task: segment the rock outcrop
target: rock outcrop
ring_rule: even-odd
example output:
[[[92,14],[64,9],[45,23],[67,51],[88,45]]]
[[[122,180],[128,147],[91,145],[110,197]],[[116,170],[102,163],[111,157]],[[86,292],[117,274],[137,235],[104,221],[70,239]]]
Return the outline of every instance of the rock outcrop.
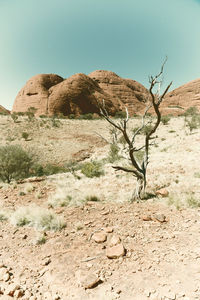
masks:
[[[113,98],[119,98],[124,106],[126,106],[131,114],[136,113],[142,113],[144,109],[145,105],[144,103],[148,100],[149,91],[142,85],[136,81],[134,80],[128,79],[124,79],[120,77],[116,74],[114,72],[101,70],[98,70],[93,72],[88,75],[89,76],[98,83],[101,88],[109,94]]]
[[[166,114],[179,115],[183,114],[187,109],[193,106],[193,107],[197,107],[200,113],[200,79],[196,79],[179,87],[168,93],[167,94],[162,104],[161,108],[161,112],[166,115]]]
[[[40,115],[44,114],[51,115],[62,113],[64,115],[68,115],[73,114],[77,115],[89,113],[99,113],[98,103],[104,98],[108,112],[113,115],[118,111],[123,110],[125,105],[129,110],[130,114],[143,112],[145,105],[145,101],[148,97],[148,90],[136,81],[129,79],[123,79],[113,72],[100,70],[90,73],[88,76],[82,73],[76,74],[66,79],[54,74],[42,74],[32,77],[21,90],[18,94],[15,100],[12,111],[15,112],[26,112],[29,107],[35,107],[37,110],[36,114]]]
[[[2,106],[0,104],[0,114],[10,114],[10,111],[6,109]]]

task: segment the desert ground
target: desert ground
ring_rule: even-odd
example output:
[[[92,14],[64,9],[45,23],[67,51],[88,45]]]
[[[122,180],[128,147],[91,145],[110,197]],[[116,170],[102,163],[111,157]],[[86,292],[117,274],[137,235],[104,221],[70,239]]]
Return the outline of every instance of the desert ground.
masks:
[[[138,202],[130,201],[136,182],[131,174],[113,170],[112,165],[124,163],[120,161],[111,163],[107,160],[109,153],[110,128],[105,120],[78,120],[60,119],[56,126],[50,118],[38,118],[30,121],[25,117],[21,117],[15,122],[8,116],[0,116],[0,145],[20,145],[35,157],[36,163],[75,166],[68,172],[39,177],[33,177],[20,181],[13,181],[9,184],[0,182],[0,299],[41,300],[45,299],[80,300],[120,299],[125,300],[157,300],[178,299],[187,300],[200,299],[200,178],[199,157],[200,129],[195,129],[190,133],[184,124],[184,117],[172,117],[167,125],[161,124],[156,133],[155,143],[151,147],[147,190],[153,195],[149,199]],[[99,177],[87,178],[77,166],[89,161],[100,161],[104,173]],[[51,214],[54,224],[49,228],[45,227],[46,221],[42,214]],[[130,130],[140,123],[140,118],[130,119]],[[28,134],[27,140],[21,136],[23,131]],[[140,135],[137,143],[141,144],[144,136]],[[31,218],[31,222],[26,224],[26,216]]]

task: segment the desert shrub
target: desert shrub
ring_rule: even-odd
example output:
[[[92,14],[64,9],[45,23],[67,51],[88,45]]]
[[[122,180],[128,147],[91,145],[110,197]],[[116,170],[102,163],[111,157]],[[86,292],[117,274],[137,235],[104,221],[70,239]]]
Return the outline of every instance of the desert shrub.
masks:
[[[195,129],[199,128],[200,123],[200,119],[199,115],[195,115],[195,114],[190,117],[187,116],[185,119],[185,126],[189,128],[190,133]]]
[[[99,197],[98,197],[94,195],[89,195],[91,196],[86,196],[86,199],[85,199],[87,203],[88,201],[99,202],[100,201]]]
[[[38,236],[37,237],[35,241],[36,246],[37,245],[40,245],[45,244],[47,239],[44,233],[43,233]]]
[[[25,114],[26,114],[27,118],[28,116],[28,120],[29,122],[33,121],[33,120],[35,116],[35,114],[37,110],[35,107],[29,107]]]
[[[48,118],[48,116],[46,115],[41,115],[38,117],[43,118]]]
[[[75,114],[71,114],[67,117],[70,119],[75,119]]]
[[[38,164],[34,164],[34,165],[31,170],[33,176],[47,176],[55,174],[69,172],[68,168],[64,166],[49,163],[45,165]]]
[[[60,127],[61,123],[62,124],[60,120],[58,119],[57,118],[55,115],[50,119],[51,121],[52,128],[53,127],[58,127],[56,128]]]
[[[72,197],[69,195],[60,195],[60,197],[54,197],[50,198],[48,202],[49,206],[54,208],[55,207],[65,207],[70,206],[73,201]]]
[[[17,122],[18,118],[18,114],[15,112],[14,112],[10,115],[11,117],[15,124]]]
[[[141,131],[142,134],[146,135],[150,133],[153,128],[154,127],[150,124],[148,125],[147,125],[144,127],[143,128]]]
[[[184,116],[190,116],[195,115],[199,113],[197,107],[192,107],[194,106],[190,107],[185,111]]]
[[[4,221],[8,219],[8,216],[6,212],[2,210],[0,210],[0,222]]]
[[[82,165],[81,167],[81,171],[86,177],[90,178],[97,177],[101,177],[99,176],[104,175],[104,172],[102,168],[102,164],[100,162],[94,161],[90,161],[92,162],[87,162]]]
[[[30,174],[30,169],[33,164],[33,160],[30,154],[25,151],[21,146],[17,145],[10,145],[6,146],[1,146],[0,149],[0,178],[3,182],[7,182],[10,183],[12,179],[21,179],[29,176]]]
[[[120,148],[119,147],[116,143],[112,143],[110,146],[110,150],[108,156],[108,160],[110,163],[114,163],[114,162],[119,160],[120,158],[119,152]]]
[[[27,132],[22,132],[22,138],[26,140],[28,139],[29,135]]]
[[[89,114],[83,114],[78,117],[78,119],[83,120],[92,120],[93,118],[93,114],[91,113],[87,113]]]
[[[36,229],[40,230],[44,230],[56,231],[60,230],[66,226],[63,220],[55,214],[47,209],[35,206],[31,206],[27,207],[21,207],[16,210],[10,217],[10,223],[15,226],[26,226],[33,227]]]
[[[120,111],[116,112],[114,117],[117,118],[122,119],[126,118],[126,112],[124,111]]]
[[[200,172],[195,172],[194,175],[195,178],[200,178]]]
[[[163,124],[164,125],[168,125],[168,124],[170,120],[170,116],[168,115],[163,116],[161,117],[161,121]]]
[[[196,208],[200,207],[200,200],[199,200],[195,198],[194,197],[192,194],[190,195],[186,198],[186,202],[189,207]]]

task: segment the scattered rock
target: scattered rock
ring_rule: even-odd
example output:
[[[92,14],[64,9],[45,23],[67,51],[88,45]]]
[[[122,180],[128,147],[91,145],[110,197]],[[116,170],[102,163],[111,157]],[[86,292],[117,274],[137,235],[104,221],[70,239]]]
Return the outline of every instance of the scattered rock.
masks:
[[[156,191],[156,195],[163,197],[167,197],[169,194],[168,190],[164,188],[163,188],[161,189],[160,189]]]
[[[106,233],[112,233],[113,231],[113,227],[105,227],[104,230]]]
[[[121,240],[121,238],[117,235],[113,235],[110,240],[109,242],[109,246],[111,247],[116,245],[119,244],[120,244]]]
[[[92,239],[97,243],[102,243],[106,241],[107,240],[107,236],[106,233],[102,232],[97,232],[93,234]]]
[[[152,217],[149,215],[143,215],[142,218],[143,221],[152,221]]]
[[[106,250],[106,256],[111,259],[113,259],[121,257],[125,255],[125,249],[124,247],[121,243],[114,246],[110,247],[109,246]]]
[[[163,214],[154,214],[152,218],[152,220],[157,221],[161,223],[163,223],[167,221],[166,218],[167,217]]]
[[[97,276],[98,275],[92,273],[92,274],[87,275],[83,278],[81,280],[81,285],[86,289],[90,289],[95,287],[103,281]]]

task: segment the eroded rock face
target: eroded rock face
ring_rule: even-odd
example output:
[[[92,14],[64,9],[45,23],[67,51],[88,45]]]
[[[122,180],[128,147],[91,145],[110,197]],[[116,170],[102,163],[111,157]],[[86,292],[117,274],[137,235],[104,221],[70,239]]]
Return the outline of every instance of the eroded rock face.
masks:
[[[147,89],[142,85],[136,81],[134,80],[128,79],[124,79],[120,77],[116,74],[114,72],[101,70],[98,70],[93,72],[88,75],[89,76],[97,82],[102,89],[114,98],[119,98],[123,104],[123,107],[126,106],[131,114],[136,113],[142,113],[144,109],[145,105],[144,103],[148,100],[148,95],[149,93]]]
[[[144,103],[149,92],[140,84],[134,80],[124,79],[112,72],[108,71],[95,71],[88,75],[82,74],[83,73],[76,74],[64,80],[62,77],[54,74],[42,74],[32,77],[21,90],[16,97],[13,107],[13,112],[26,112],[29,107],[35,107],[37,110],[37,115],[47,114],[50,115],[61,113],[65,115],[73,114],[77,115],[89,113],[99,113],[98,103],[104,99],[109,114],[113,115],[118,111],[123,110],[125,105],[126,105],[130,113],[139,113],[144,110],[145,105]]]
[[[161,106],[161,112],[166,115],[166,114],[179,115],[183,114],[187,109],[193,106],[197,108],[200,112],[200,79],[197,79],[183,85],[168,93],[167,94]]]
[[[12,112],[25,112],[27,111],[29,107],[35,107],[37,110],[37,115],[47,114],[48,112],[48,107],[49,89],[53,86],[54,86],[63,81],[63,78],[57,75],[53,74],[40,74],[33,77],[29,80],[27,82],[25,86],[21,89],[16,98],[13,107]]]

